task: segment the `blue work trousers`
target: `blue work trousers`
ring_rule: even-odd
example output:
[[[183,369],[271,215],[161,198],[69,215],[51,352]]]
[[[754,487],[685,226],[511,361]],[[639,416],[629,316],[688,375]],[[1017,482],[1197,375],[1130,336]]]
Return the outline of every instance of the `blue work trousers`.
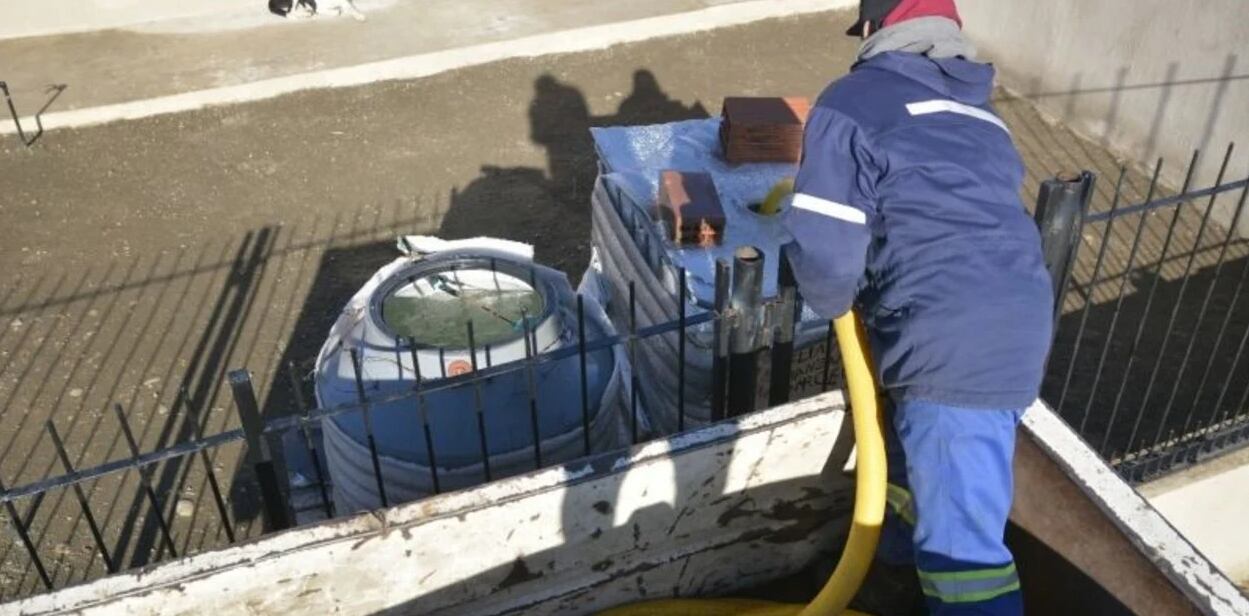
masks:
[[[970,409],[918,401],[895,403],[886,416],[886,440],[889,468],[889,506],[878,558],[891,565],[915,564],[929,610],[933,616],[1017,616],[1023,613],[1019,580],[1014,561],[1003,539],[1013,496],[1012,467],[1016,430],[1024,411]]]

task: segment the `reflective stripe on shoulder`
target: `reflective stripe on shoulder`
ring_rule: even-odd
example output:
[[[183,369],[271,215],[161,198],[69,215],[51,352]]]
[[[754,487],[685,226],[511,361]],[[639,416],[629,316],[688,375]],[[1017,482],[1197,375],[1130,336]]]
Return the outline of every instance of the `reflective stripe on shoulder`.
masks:
[[[955,572],[928,572],[920,569],[918,573],[924,593],[945,603],[970,603],[986,601],[1021,589],[1016,566],[1012,563],[1002,567],[979,570]]]
[[[994,124],[1009,134],[1010,130],[1000,118],[989,112],[979,108],[950,100],[940,100],[940,99],[907,104],[907,109],[911,116],[918,116],[939,113],[954,113],[974,118]]]
[[[861,210],[844,204],[802,193],[796,193],[792,201],[793,207],[847,222],[859,224],[866,224],[867,220],[866,214]]]

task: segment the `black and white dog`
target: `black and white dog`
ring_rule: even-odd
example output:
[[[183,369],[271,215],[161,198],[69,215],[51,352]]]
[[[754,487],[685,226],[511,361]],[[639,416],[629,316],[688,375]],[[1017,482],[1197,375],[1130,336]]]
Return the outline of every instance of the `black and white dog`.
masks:
[[[268,5],[271,12],[280,16],[298,18],[309,18],[324,14],[339,15],[348,15],[359,21],[363,21],[366,17],[355,7],[354,0],[320,0],[320,6],[317,0],[269,0]]]

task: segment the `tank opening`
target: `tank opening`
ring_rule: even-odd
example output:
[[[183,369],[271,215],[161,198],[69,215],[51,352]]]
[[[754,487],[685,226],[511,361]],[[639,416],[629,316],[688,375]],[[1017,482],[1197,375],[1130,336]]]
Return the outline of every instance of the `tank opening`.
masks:
[[[501,271],[486,269],[447,269],[410,278],[407,283],[394,286],[384,298],[381,307],[381,318],[385,327],[398,337],[414,339],[419,346],[465,350],[469,345],[466,323],[472,322],[477,346],[482,347],[497,345],[518,338],[524,332],[526,317],[531,325],[546,313],[546,300],[541,293],[525,280]]]

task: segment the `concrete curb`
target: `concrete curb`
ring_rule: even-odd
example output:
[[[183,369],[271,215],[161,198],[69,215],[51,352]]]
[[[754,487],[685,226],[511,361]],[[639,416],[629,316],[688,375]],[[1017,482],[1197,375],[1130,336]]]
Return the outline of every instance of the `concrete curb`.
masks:
[[[351,87],[382,81],[415,79],[449,71],[512,58],[530,58],[546,55],[600,50],[614,45],[705,31],[768,19],[831,11],[856,5],[853,0],[756,0],[712,7],[690,12],[561,31],[404,57],[352,66],[258,81],[246,84],[215,88],[122,103],[46,114],[40,118],[45,131],[81,127],[195,110],[211,106],[256,101],[310,89]],[[16,133],[16,127],[10,119],[0,120],[0,136]],[[21,118],[23,127],[36,127],[35,117],[30,116]]]

